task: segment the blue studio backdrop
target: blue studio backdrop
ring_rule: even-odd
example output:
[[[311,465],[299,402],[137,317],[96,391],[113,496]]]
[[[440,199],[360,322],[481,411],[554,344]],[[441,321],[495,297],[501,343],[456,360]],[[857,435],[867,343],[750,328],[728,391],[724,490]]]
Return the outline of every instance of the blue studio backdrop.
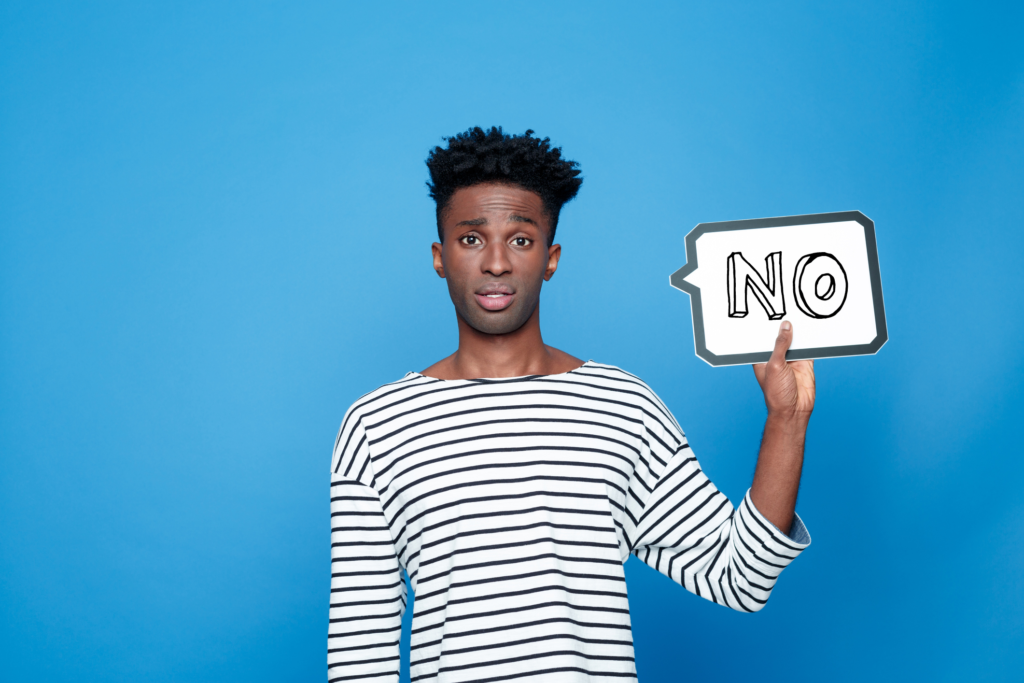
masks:
[[[691,595],[633,559],[626,565],[639,671],[643,681],[1018,680],[1024,661],[1024,461],[1018,424],[1022,409],[1024,110],[1024,26],[1020,3],[850,2],[826,3],[51,3],[8,0],[0,8],[0,675],[2,681],[324,681],[329,573],[328,469],[333,439],[346,407],[362,394],[455,350],[455,313],[429,261],[435,227],[423,160],[440,139],[475,125],[537,130],[581,163],[586,182],[558,225],[564,258],[540,303],[545,341],[578,356],[617,365],[645,378],[675,412],[710,478],[736,502],[751,480],[765,412],[750,368],[711,368],[694,355],[689,302],[667,279],[685,260],[684,235],[699,222],[856,209],[875,220],[890,340],[876,356],[821,361],[798,510],[815,540],[785,573],[765,611],[738,614]]]

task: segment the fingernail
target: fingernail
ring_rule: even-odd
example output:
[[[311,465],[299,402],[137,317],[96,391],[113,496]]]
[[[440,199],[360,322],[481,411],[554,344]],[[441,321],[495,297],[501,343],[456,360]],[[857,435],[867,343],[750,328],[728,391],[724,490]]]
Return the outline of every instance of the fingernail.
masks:
[[[789,331],[791,328],[791,323],[788,321],[783,321],[781,325],[781,329],[784,331]]]

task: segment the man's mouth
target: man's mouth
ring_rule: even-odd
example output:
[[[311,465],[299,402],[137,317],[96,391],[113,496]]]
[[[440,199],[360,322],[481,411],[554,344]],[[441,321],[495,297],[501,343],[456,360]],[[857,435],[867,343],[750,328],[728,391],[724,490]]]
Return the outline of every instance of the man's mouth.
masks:
[[[510,288],[503,285],[487,287],[473,294],[482,308],[492,311],[498,311],[508,307],[514,298],[514,291]]]

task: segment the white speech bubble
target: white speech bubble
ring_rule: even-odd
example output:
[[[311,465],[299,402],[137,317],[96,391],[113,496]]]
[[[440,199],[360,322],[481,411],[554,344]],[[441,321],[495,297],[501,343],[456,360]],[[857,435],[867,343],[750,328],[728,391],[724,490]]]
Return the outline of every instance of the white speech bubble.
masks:
[[[782,319],[792,321],[795,339],[786,357],[790,360],[875,354],[888,340],[873,222],[858,211],[698,224],[686,237],[687,264],[669,277],[672,285],[690,295],[696,354],[712,366],[760,363],[769,360]]]

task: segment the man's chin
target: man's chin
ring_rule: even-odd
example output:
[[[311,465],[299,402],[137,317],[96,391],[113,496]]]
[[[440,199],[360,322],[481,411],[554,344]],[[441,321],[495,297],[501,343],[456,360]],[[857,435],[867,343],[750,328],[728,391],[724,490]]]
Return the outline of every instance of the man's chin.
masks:
[[[464,321],[475,330],[483,334],[494,335],[503,335],[513,333],[522,327],[530,317],[519,314],[516,310],[505,309],[497,312],[474,311],[471,315],[462,315]]]

